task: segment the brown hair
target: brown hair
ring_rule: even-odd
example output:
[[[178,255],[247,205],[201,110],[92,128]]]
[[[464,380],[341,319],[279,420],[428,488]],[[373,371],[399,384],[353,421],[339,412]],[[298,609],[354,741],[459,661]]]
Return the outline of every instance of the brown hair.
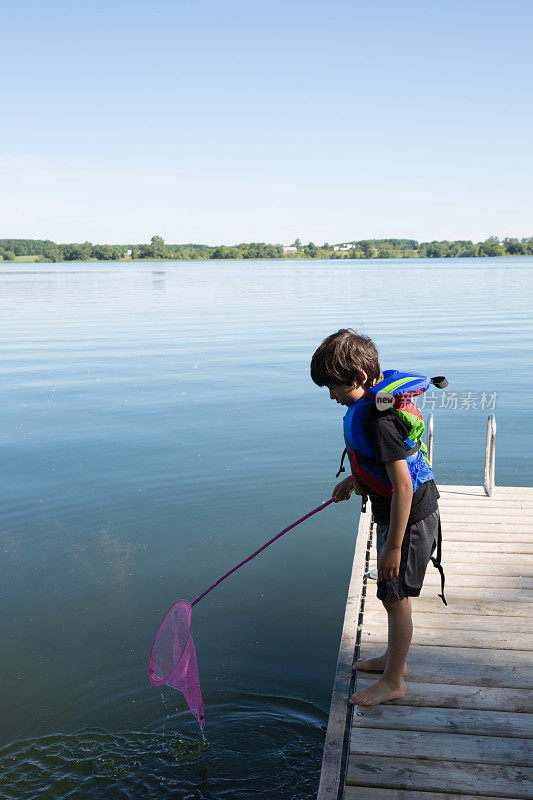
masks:
[[[325,338],[312,357],[310,370],[312,380],[319,386],[350,385],[354,383],[367,389],[380,379],[381,373],[378,351],[372,340],[363,334],[358,334],[351,328],[341,330]]]

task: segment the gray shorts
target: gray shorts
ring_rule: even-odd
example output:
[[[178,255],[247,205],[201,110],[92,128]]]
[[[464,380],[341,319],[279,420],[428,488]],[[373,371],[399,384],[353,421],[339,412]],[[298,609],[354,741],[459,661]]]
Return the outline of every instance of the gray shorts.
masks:
[[[431,556],[437,544],[439,514],[438,510],[407,528],[402,543],[399,575],[394,578],[377,582],[377,597],[382,601],[393,595],[400,599],[409,596],[415,597],[420,594],[427,566]],[[376,545],[378,562],[388,534],[389,525],[376,523]]]

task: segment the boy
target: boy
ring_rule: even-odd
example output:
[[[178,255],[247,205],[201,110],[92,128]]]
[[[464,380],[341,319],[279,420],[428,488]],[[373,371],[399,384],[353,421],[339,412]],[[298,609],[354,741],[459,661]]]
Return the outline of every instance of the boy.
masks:
[[[373,517],[377,527],[378,580],[377,595],[382,601],[388,616],[388,645],[385,654],[376,658],[356,661],[355,670],[376,671],[383,673],[377,682],[353,694],[350,703],[369,706],[400,698],[405,694],[406,659],[412,638],[411,597],[419,596],[428,562],[437,542],[439,521],[438,500],[439,494],[431,471],[423,464],[426,470],[422,484],[412,476],[416,473],[408,467],[406,456],[411,455],[405,440],[409,438],[409,430],[391,409],[380,411],[373,403],[362,416],[361,430],[366,446],[370,446],[372,455],[361,458],[362,463],[371,464],[388,484],[388,492],[380,494],[362,482],[360,474],[348,477],[335,486],[333,493],[336,502],[348,499],[355,482],[366,491],[371,501]],[[326,338],[314,354],[311,363],[311,376],[316,385],[328,387],[331,400],[349,407],[360,401],[360,408],[369,401],[362,399],[368,389],[383,380],[377,349],[370,339],[349,329],[343,329]]]

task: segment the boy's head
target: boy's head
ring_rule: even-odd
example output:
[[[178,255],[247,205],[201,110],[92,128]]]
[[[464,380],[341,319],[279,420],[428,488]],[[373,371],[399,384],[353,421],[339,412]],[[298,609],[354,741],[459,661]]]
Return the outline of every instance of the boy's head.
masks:
[[[351,329],[341,329],[324,340],[315,352],[311,361],[311,378],[319,386],[326,386],[330,391],[330,397],[340,403],[348,406],[364,395],[365,390],[380,380],[381,372],[377,348],[369,337],[357,333]]]

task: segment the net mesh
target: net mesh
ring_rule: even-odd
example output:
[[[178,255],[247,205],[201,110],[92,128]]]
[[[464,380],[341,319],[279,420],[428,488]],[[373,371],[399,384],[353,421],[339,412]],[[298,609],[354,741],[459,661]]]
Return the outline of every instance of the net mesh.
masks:
[[[182,692],[191,711],[197,718],[201,729],[205,722],[195,647],[190,630],[191,623],[192,605],[189,601],[182,599],[173,604],[163,619],[152,644],[149,660],[149,681],[155,686],[169,685],[178,689]]]

